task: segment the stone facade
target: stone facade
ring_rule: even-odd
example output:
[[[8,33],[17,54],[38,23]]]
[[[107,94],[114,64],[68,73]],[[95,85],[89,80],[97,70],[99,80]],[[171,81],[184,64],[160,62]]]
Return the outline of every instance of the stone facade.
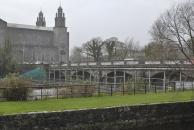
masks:
[[[12,45],[13,49],[13,53],[17,62],[22,63],[57,63],[61,62],[64,63],[68,63],[69,59],[69,32],[67,32],[67,28],[65,24],[65,17],[63,11],[63,10],[60,6],[57,13],[56,12],[55,25],[54,27],[45,27],[46,25],[45,17],[43,15],[42,11],[40,12],[38,17],[37,19],[36,26],[8,23],[0,18],[0,42],[1,46],[4,44],[5,40],[9,40]]]
[[[184,102],[180,103],[176,103],[156,104],[150,105],[128,106],[99,109],[82,110],[54,112],[32,113],[27,114],[9,115],[0,116],[0,130],[194,130],[194,102]]]

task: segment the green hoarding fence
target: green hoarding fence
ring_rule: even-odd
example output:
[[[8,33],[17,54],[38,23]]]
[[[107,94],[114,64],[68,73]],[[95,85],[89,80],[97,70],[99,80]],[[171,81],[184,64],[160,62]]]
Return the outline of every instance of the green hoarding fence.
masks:
[[[32,70],[25,73],[21,75],[22,77],[27,78],[34,80],[46,80],[46,73],[45,69],[41,68],[43,67],[39,67],[37,68]]]

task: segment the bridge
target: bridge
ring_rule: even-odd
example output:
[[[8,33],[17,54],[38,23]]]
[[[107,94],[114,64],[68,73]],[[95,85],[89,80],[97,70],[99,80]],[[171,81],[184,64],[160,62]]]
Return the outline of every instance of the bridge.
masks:
[[[150,88],[153,83],[157,83],[159,85],[164,87],[171,83],[177,84],[181,87],[184,86],[184,82],[193,84],[194,78],[194,65],[187,61],[180,61],[182,60],[172,61],[167,60],[159,61],[148,61],[130,60],[126,60],[124,61],[120,61],[102,62],[98,63],[94,62],[74,63],[64,64],[54,64],[49,66],[48,71],[48,80],[56,82],[58,81],[71,82],[87,81],[89,83],[102,83],[106,84],[111,83],[116,84],[120,83],[133,82],[147,82]]]

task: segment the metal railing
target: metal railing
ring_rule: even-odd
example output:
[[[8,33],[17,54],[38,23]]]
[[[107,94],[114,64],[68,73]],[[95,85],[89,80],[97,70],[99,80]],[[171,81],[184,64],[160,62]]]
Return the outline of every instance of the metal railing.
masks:
[[[108,96],[119,95],[134,95],[139,94],[156,93],[177,92],[183,91],[182,92],[190,90],[194,91],[194,82],[180,82],[182,83],[176,82],[166,82],[165,86],[163,86],[163,82],[153,82],[150,84],[147,82],[143,82],[135,83],[137,82],[121,83],[112,83],[96,82],[96,83],[84,85],[80,85],[72,84],[61,85],[60,83],[50,84],[44,83],[46,84],[40,84],[36,86],[27,88],[28,90],[27,100],[40,100],[50,98],[54,98],[56,99],[63,98],[84,97],[91,96],[110,95]],[[0,101],[5,100],[8,98],[9,94],[9,89],[12,89],[10,88],[0,88]]]
[[[194,88],[194,82],[166,82],[165,86],[163,86],[163,82],[151,82],[151,84],[150,84],[147,82],[141,82],[139,83],[131,82],[129,83],[116,83],[118,84],[110,83],[97,83],[96,88],[96,92],[98,95],[102,95],[103,94],[112,96],[113,95],[117,94],[124,95],[129,94],[134,95],[139,94],[156,93],[176,92],[178,92],[183,91],[181,92],[192,90],[193,92]]]

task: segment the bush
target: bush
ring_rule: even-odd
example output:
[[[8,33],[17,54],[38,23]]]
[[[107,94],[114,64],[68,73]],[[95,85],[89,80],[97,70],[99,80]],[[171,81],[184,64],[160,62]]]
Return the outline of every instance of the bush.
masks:
[[[27,88],[32,86],[32,82],[28,80],[24,79],[20,77],[16,74],[10,74],[0,81],[0,86],[5,89],[3,93],[3,97],[5,97],[10,101],[14,101],[27,100],[28,94],[30,90],[31,89]]]

